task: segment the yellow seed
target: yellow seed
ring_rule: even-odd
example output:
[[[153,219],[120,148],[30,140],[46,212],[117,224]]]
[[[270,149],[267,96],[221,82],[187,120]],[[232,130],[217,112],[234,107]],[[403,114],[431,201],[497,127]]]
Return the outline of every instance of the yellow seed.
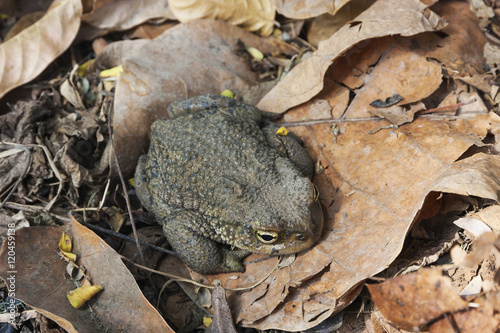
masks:
[[[207,327],[209,327],[212,321],[212,318],[204,316],[203,319],[203,324]]]
[[[113,67],[113,68],[101,71],[102,72],[98,75],[102,78],[115,77],[121,76],[120,75],[122,71],[123,73],[123,68],[120,64],[119,66]]]
[[[254,59],[261,60],[264,58],[264,54],[259,50],[253,47],[247,47],[247,50]]]
[[[104,289],[102,287],[98,285],[93,285],[95,286],[83,286],[71,291],[67,294],[67,297],[73,307],[77,309],[79,308],[89,300],[96,294],[102,290]]]
[[[63,232],[61,236],[61,238],[59,242],[59,249],[65,252],[71,252],[72,248],[72,244],[70,236]]]
[[[276,134],[279,135],[284,136],[288,135],[289,131],[288,129],[284,127],[280,127],[277,131]]]
[[[87,75],[89,67],[94,63],[95,59],[91,59],[80,65],[77,71],[77,74],[81,77],[83,77]]]
[[[64,251],[61,251],[62,254],[69,260],[75,262],[77,258],[77,255],[73,253]]]
[[[226,89],[220,94],[223,96],[231,98],[234,98],[234,94],[231,90],[227,89]]]

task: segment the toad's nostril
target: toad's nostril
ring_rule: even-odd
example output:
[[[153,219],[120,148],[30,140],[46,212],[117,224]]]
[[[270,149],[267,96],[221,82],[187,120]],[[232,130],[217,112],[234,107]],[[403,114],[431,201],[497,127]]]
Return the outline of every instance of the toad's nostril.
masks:
[[[306,238],[304,234],[298,233],[297,235],[296,233],[296,238],[301,241],[305,240]]]

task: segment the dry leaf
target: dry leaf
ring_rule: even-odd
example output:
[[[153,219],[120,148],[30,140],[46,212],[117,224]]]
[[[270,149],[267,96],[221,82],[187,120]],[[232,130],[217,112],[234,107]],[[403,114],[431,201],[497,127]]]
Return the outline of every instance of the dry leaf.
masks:
[[[466,217],[462,218],[457,219],[459,220],[454,221],[454,224],[468,232],[468,236],[470,234],[472,238],[477,237],[486,232],[491,232],[491,230],[485,223],[478,219],[470,217]]]
[[[374,111],[369,110],[370,113],[379,117],[386,119],[392,123],[399,126],[400,125],[413,121],[415,113],[425,109],[425,105],[421,102],[419,102],[409,106],[409,108],[407,109],[401,106],[396,105],[386,108],[381,108]]]
[[[112,43],[107,45],[98,56],[95,61],[91,66],[90,72],[95,71],[102,71],[106,69],[113,68],[121,65],[134,53],[141,49],[151,41],[141,39],[139,40],[126,40]]]
[[[178,20],[182,22],[187,22],[202,19],[214,19],[223,20],[229,23],[240,26],[250,31],[256,31],[264,36],[268,36],[272,33],[273,29],[275,14],[275,9],[271,0],[234,0],[230,1],[216,0],[194,0],[187,2],[184,0],[170,0],[169,3],[172,11]]]
[[[438,15],[442,16],[449,24],[441,30],[445,35],[436,39],[436,34],[423,34],[418,36],[416,41],[417,51],[421,54],[426,54],[428,57],[437,59],[445,65],[446,69],[451,70],[451,74],[459,78],[462,76],[467,77],[471,76],[481,69],[484,63],[483,52],[482,52],[486,39],[477,19],[470,10],[469,3],[458,1],[454,1],[444,2],[440,1],[432,7]],[[408,45],[414,43],[412,40],[407,40]],[[431,49],[427,48],[432,45]]]
[[[45,13],[44,11],[38,11],[36,12],[30,13],[20,18],[12,28],[10,29],[8,33],[5,37],[4,42],[10,39],[28,27],[35,23],[46,14]]]
[[[73,148],[77,140],[75,137],[71,137],[64,147],[58,151],[55,157],[59,165],[65,173],[71,177],[72,185],[77,188],[81,186],[84,182],[92,182],[93,180],[88,169],[81,165],[76,157],[81,157],[76,155]]]
[[[160,24],[151,24],[145,23],[138,26],[131,31],[127,35],[129,39],[152,39],[157,37],[167,30],[178,24],[178,21],[167,21],[166,23]]]
[[[317,47],[320,42],[330,37],[338,30],[347,23],[355,18],[375,2],[375,0],[351,0],[339,9],[334,15],[324,14],[311,20],[309,28],[307,31],[307,41],[311,44]],[[276,10],[280,11],[280,7]],[[288,5],[289,1],[286,2]]]
[[[442,20],[422,3],[416,0],[411,0],[403,2],[392,0],[379,0],[349,24],[340,29],[330,38],[320,43],[317,51],[294,68],[257,104],[258,108],[268,111],[281,113],[294,106],[305,102],[309,100],[323,89],[325,73],[333,61],[354,45],[362,41],[378,37],[394,35],[411,36],[426,31],[439,30],[443,25]]]
[[[156,19],[175,19],[175,17],[171,12],[167,0],[144,0],[140,1],[120,0],[92,0],[92,8],[90,12],[86,13],[81,17],[83,21],[93,26],[104,30],[117,31],[126,30],[134,27],[149,20]]]
[[[230,308],[228,304],[225,296],[226,292],[224,288],[217,284],[212,291],[212,303],[214,310],[213,318],[211,323],[209,327],[206,332],[209,333],[235,333],[237,332],[232,319]]]
[[[434,184],[432,189],[438,192],[453,193],[468,196],[477,196],[482,198],[486,198],[494,200],[498,203],[500,199],[499,181],[500,177],[500,156],[488,155],[481,153],[475,155],[452,164]]]
[[[385,318],[400,328],[411,331],[416,331],[424,325],[448,312],[453,312],[467,308],[467,302],[465,301],[453,291],[450,278],[443,275],[440,269],[428,269],[424,268],[417,272],[398,277],[376,285],[367,285],[373,301]]]
[[[469,283],[459,294],[461,297],[478,295],[481,293],[483,281],[480,275],[478,275],[472,279]]]
[[[81,0],[63,0],[54,2],[43,17],[34,24],[0,45],[0,98],[11,90],[21,85],[30,81],[39,75],[47,66],[70,46],[74,39],[80,27],[80,16],[82,12]]]
[[[75,222],[59,227],[33,227],[21,229],[15,232],[16,251],[15,280],[16,298],[22,301],[57,323],[67,331],[85,333],[105,331],[110,332],[173,332],[156,310],[144,297],[136,282],[118,254],[91,231]],[[74,289],[72,282],[65,277],[66,263],[57,256],[55,247],[63,231],[72,235],[73,251],[79,255],[79,264],[85,267],[94,284],[104,287],[104,291],[91,300],[92,310],[84,307],[78,310],[68,305],[67,293]],[[8,254],[7,243],[4,243],[0,252],[0,260],[6,263]],[[4,280],[12,274],[5,265],[0,265],[0,277]]]
[[[500,47],[494,44],[490,43],[486,43],[485,47],[484,48],[484,55],[486,59],[486,62],[490,67],[495,68],[500,66]]]
[[[405,105],[418,102],[432,94],[436,90],[438,89],[442,81],[442,70],[440,65],[414,53],[398,47],[390,47],[379,61],[371,73],[367,75],[363,86],[358,92],[348,108],[345,115],[349,118],[365,117],[367,112],[372,114],[377,112],[377,108],[369,104],[378,99],[384,100],[396,94],[404,98],[395,105]],[[395,118],[392,122],[399,123]],[[414,117],[412,113],[410,120]]]
[[[336,14],[340,9],[352,0],[339,0],[335,1],[327,0],[315,0],[311,1],[305,0],[273,0],[274,5],[279,13],[287,17],[297,19],[306,19],[318,16],[326,13],[332,15]]]
[[[457,332],[466,333],[474,333],[483,332],[485,333],[498,331],[499,323],[498,316],[494,316],[494,309],[490,302],[480,302],[479,307],[476,309],[472,308],[467,311],[461,311],[457,313],[449,314],[445,315],[445,318],[441,318],[434,323],[428,328],[430,333],[453,333]]]
[[[82,99],[78,88],[73,84],[72,79],[73,78],[68,78],[61,84],[60,88],[60,92],[63,97],[78,110],[82,110],[85,109],[85,106]]]

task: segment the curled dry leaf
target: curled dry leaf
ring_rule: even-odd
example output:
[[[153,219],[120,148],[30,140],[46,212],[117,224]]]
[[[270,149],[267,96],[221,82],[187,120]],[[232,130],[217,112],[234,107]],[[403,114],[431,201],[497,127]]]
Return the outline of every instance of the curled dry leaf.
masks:
[[[15,267],[0,266],[0,277],[5,280],[12,275],[11,271],[16,270],[15,277],[16,297],[53,321],[69,332],[89,333],[102,331],[113,332],[173,332],[156,310],[144,297],[135,280],[116,252],[90,230],[73,221],[67,225],[56,227],[34,227],[18,229],[15,234],[16,258]],[[73,238],[73,252],[78,254],[78,264],[85,267],[94,284],[101,286],[105,289],[91,300],[92,310],[84,307],[78,310],[68,305],[67,293],[74,289],[73,283],[65,277],[66,262],[57,256],[57,246],[62,232],[68,232]],[[8,252],[6,241],[0,251],[0,261],[6,264]]]
[[[314,54],[303,61],[291,70],[257,105],[260,109],[273,112],[281,113],[296,105],[306,102],[323,90],[325,74],[332,62],[355,44],[368,39],[385,36],[396,35],[409,36],[428,31],[438,30],[444,25],[442,19],[417,0],[401,2],[393,0],[379,0],[349,24],[343,27],[328,39],[320,43],[318,49]]]
[[[483,198],[487,198],[500,203],[500,194],[498,181],[500,178],[500,156],[496,156],[479,153],[471,157],[459,161],[449,166],[443,176],[438,179],[433,186],[433,190],[438,192],[453,193],[468,196],[477,196]]]
[[[80,27],[80,16],[82,12],[81,0],[64,0],[54,2],[43,17],[38,21],[15,36],[0,45],[0,98],[9,91],[21,85],[30,81],[39,75],[47,66],[70,46],[74,39]]]
[[[4,42],[10,39],[28,27],[35,23],[46,14],[45,13],[44,11],[38,11],[36,12],[30,13],[20,18],[12,28],[10,29],[8,33],[5,37]]]
[[[317,47],[320,42],[330,37],[339,29],[347,23],[352,20],[373,4],[374,0],[351,0],[340,8],[336,8],[335,15],[324,14],[311,20],[309,28],[307,31],[307,41],[316,47]]]
[[[181,0],[170,0],[169,3],[173,12],[178,20],[182,22],[187,22],[200,19],[216,19],[240,26],[250,31],[256,31],[264,36],[268,36],[272,33],[273,29],[275,14],[275,9],[271,0],[234,0],[230,1],[216,0],[193,0],[189,1]]]
[[[437,269],[428,269],[424,268],[417,272],[398,277],[376,285],[367,285],[373,301],[380,310],[386,319],[395,324],[396,326],[405,330],[415,331],[424,325],[448,312],[453,312],[467,308],[467,302],[462,299],[459,295],[455,293],[452,287],[450,278],[442,274],[441,270]]]

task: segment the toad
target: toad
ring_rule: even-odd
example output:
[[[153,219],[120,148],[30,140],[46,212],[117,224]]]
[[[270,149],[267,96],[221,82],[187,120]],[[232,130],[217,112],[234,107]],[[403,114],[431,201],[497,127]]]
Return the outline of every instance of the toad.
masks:
[[[135,175],[136,191],[141,203],[153,214],[161,225],[168,241],[184,263],[197,272],[205,274],[239,271],[245,271],[241,260],[250,253],[281,255],[296,253],[310,248],[320,237],[323,226],[323,215],[317,191],[310,179],[313,173],[312,162],[296,136],[291,133],[287,135],[277,135],[277,125],[264,121],[259,109],[220,95],[207,95],[172,103],[168,109],[169,120],[156,120],[152,126],[149,154],[140,156]]]

